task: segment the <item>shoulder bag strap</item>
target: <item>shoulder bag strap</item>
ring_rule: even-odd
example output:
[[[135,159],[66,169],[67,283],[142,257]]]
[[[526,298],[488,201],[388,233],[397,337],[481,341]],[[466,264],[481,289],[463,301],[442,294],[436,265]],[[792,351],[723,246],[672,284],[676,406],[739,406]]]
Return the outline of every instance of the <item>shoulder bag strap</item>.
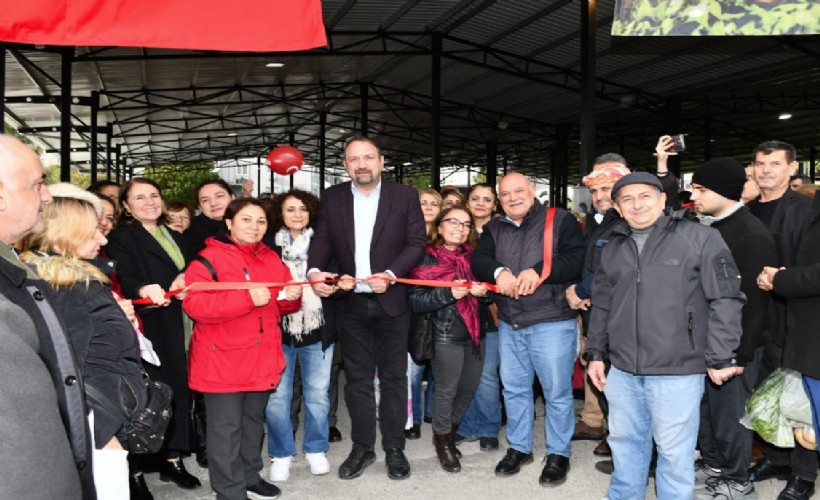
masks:
[[[553,230],[556,208],[554,207],[548,207],[545,219],[543,242],[543,265],[541,275],[539,281],[539,285],[544,282],[551,272],[553,251]]]
[[[198,255],[193,259],[198,261],[203,264],[210,273],[214,281],[219,282],[216,271],[212,264],[205,258],[200,255]]]

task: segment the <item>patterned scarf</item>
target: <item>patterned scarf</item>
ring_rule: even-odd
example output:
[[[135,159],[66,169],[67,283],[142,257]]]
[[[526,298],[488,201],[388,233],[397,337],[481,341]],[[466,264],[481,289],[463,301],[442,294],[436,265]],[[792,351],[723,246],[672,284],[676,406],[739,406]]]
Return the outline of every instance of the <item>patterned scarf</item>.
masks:
[[[426,247],[426,253],[436,259],[438,263],[431,265],[420,265],[411,270],[409,276],[414,279],[442,280],[447,281],[459,280],[476,281],[470,266],[470,261],[473,251],[468,245],[464,244],[452,252],[442,245],[435,247]],[[456,302],[456,307],[467,328],[473,343],[478,345],[480,341],[480,329],[478,307],[478,300],[473,295],[467,295]]]
[[[324,319],[321,300],[313,291],[311,285],[303,285],[302,306],[300,311],[284,316],[282,320],[283,329],[300,343],[303,335],[307,335],[316,330],[324,324]],[[296,238],[291,243],[291,237],[288,228],[282,228],[275,234],[275,242],[282,250],[282,260],[290,270],[294,281],[306,281],[307,263],[307,254],[311,238],[313,234],[313,229],[307,228]]]

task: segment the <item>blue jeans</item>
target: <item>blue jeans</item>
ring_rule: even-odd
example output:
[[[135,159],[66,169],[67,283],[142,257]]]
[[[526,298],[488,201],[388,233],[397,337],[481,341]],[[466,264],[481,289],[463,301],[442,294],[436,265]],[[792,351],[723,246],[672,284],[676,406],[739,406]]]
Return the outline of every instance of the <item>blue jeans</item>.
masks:
[[[303,451],[307,453],[325,452],[328,448],[328,427],[330,371],[333,357],[334,345],[329,346],[323,353],[321,341],[307,346],[299,348],[283,345],[286,367],[276,391],[270,395],[265,411],[268,434],[268,453],[271,458],[283,458],[292,456],[296,453],[293,429],[290,416],[294,374],[297,356],[301,369],[302,385],[306,411],[304,430]]]
[[[499,332],[491,331],[486,334],[483,342],[485,350],[483,367],[480,381],[469,406],[460,423],[458,433],[468,439],[474,439],[484,437],[497,437],[501,426],[500,380],[498,370],[500,362],[499,347]]]
[[[543,389],[546,406],[545,431],[547,445],[546,454],[556,454],[569,457],[571,453],[570,441],[575,425],[573,396],[571,383],[577,344],[577,323],[574,318],[569,320],[542,323],[515,330],[508,324],[500,322],[499,333],[500,369],[507,414],[507,440],[512,448],[523,453],[531,453],[533,444],[534,411],[533,388],[534,373],[537,374]]]
[[[803,384],[811,404],[813,423],[815,431],[815,437],[820,430],[820,379],[817,379],[803,375]]]
[[[433,412],[433,403],[435,386],[431,368],[429,363],[421,364],[417,364],[410,359],[411,367],[411,392],[413,420],[414,425],[418,425],[422,422],[423,416],[431,417]],[[422,384],[425,373],[428,373],[428,384],[424,396],[424,415],[422,415]]]
[[[701,374],[674,376],[657,375],[651,376],[635,375],[621,371],[613,366],[608,373],[604,390],[609,406],[609,433],[608,442],[612,450],[614,469],[611,479],[608,494],[609,500],[644,498],[654,438],[658,451],[658,458],[655,479],[657,497],[664,500],[691,499],[694,491],[694,469],[695,449],[698,433],[700,404],[704,391],[705,376]]]

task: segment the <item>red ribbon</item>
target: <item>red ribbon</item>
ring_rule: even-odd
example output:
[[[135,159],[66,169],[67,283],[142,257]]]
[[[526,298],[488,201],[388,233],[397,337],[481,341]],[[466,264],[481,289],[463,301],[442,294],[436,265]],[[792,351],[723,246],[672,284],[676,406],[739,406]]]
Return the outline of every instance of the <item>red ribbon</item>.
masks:
[[[183,292],[234,290],[244,290],[261,287],[274,288],[281,288],[294,285],[310,285],[318,283],[339,283],[341,279],[328,279],[330,280],[310,281],[270,282],[195,282],[183,289],[172,290],[165,293],[165,298],[169,299]],[[379,279],[410,285],[447,288],[466,287],[471,287],[474,283],[483,284],[492,292],[498,293],[496,285],[488,283],[467,281],[461,282],[434,280],[427,280],[400,278],[392,278],[379,276],[365,279],[354,279],[359,282],[367,282]],[[151,299],[147,297],[131,301],[135,305],[152,305]]]

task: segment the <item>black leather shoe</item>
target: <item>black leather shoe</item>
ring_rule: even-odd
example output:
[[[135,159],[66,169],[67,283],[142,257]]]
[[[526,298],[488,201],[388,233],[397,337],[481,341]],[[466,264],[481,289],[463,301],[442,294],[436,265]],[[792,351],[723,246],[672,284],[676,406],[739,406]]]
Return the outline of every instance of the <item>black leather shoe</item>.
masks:
[[[186,469],[182,458],[174,461],[165,461],[160,467],[160,480],[164,482],[175,482],[180,488],[187,489],[194,489],[201,486],[199,479],[189,473]]]
[[[788,465],[776,465],[768,458],[765,457],[749,469],[749,479],[754,482],[766,480],[774,478],[781,480],[787,480],[791,474],[791,467]]]
[[[612,457],[611,449],[608,444],[607,439],[608,438],[604,438],[596,447],[593,451],[593,455],[601,457]]]
[[[614,468],[614,462],[611,460],[602,460],[604,461],[599,461],[595,463],[595,469],[600,472],[609,475],[613,474]]]
[[[432,417],[428,416],[424,416],[426,417],[423,417],[423,421],[426,423],[432,423]]]
[[[498,464],[495,469],[495,474],[498,476],[508,476],[513,475],[519,472],[522,465],[525,465],[533,462],[533,457],[532,453],[523,453],[509,447],[505,456]]]
[[[352,479],[361,476],[365,469],[375,461],[376,457],[375,453],[371,450],[357,447],[354,447],[345,461],[340,465],[338,473],[340,479]]]
[[[274,485],[261,479],[256,485],[246,487],[248,497],[257,500],[272,500],[278,498],[281,494],[281,490]]]
[[[343,440],[342,435],[338,428],[334,426],[329,428],[328,441],[331,442],[339,442]]]
[[[815,489],[814,482],[802,479],[796,476],[791,476],[786,486],[781,492],[777,498],[777,500],[808,500],[813,494]]]
[[[551,454],[545,457],[546,464],[543,469],[538,482],[543,486],[557,486],[564,483],[568,472],[570,468],[570,462],[569,457],[555,454]]]
[[[208,468],[208,460],[206,452],[200,452],[196,453],[196,461],[199,466],[203,468]]]
[[[411,473],[410,465],[402,449],[397,447],[386,450],[386,464],[388,477],[391,479],[398,480],[405,479],[409,477]]]
[[[409,429],[405,429],[404,432],[405,438],[411,440],[416,440],[421,437],[420,424],[415,424]]]
[[[129,477],[130,500],[154,500],[153,496],[148,488],[143,473],[138,475]]]
[[[481,437],[480,440],[480,451],[493,451],[498,450],[499,446],[499,442],[497,438],[493,437]]]

